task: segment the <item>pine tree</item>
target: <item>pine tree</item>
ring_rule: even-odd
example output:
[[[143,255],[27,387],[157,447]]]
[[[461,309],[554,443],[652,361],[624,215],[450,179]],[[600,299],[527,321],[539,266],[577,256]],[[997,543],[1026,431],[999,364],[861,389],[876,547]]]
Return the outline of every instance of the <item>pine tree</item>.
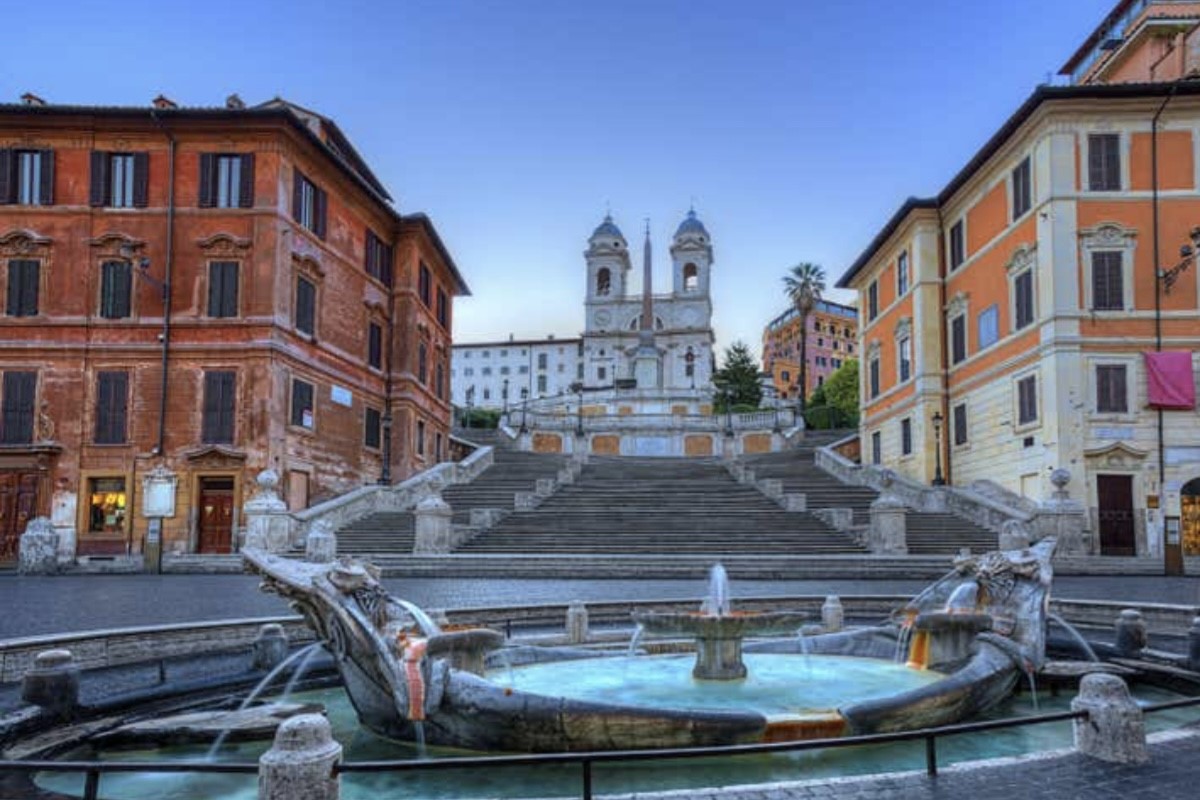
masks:
[[[761,386],[759,382],[759,370],[757,361],[747,344],[739,340],[724,351],[723,364],[714,377],[714,383],[718,389],[717,408],[721,411],[726,410],[727,401],[734,406],[748,406],[757,407],[761,399]]]

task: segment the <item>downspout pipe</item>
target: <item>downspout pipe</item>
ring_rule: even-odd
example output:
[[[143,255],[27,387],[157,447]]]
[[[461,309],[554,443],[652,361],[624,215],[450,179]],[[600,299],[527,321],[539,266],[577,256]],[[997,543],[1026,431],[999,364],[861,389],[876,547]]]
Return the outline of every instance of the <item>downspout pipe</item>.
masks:
[[[950,332],[946,322],[946,283],[949,271],[944,272],[945,260],[945,228],[942,208],[939,203],[937,210],[938,220],[938,261],[939,313],[942,332],[940,338],[940,370],[942,378],[942,389],[938,410],[943,419],[940,440],[935,444],[941,449],[944,456],[944,479],[946,485],[953,485],[953,472],[950,441],[953,424],[949,412],[949,360]]]
[[[168,141],[168,181],[167,222],[164,269],[164,276],[161,288],[163,312],[163,326],[161,334],[161,378],[157,444],[154,453],[161,458],[165,455],[165,429],[169,382],[168,375],[169,350],[171,334],[171,291],[173,267],[173,249],[176,211],[175,182],[177,141],[174,135],[155,111],[151,109],[150,114],[153,120],[163,132]]]
[[[394,323],[395,299],[395,252],[393,247],[392,264],[388,266],[392,271],[388,287],[387,341],[385,369],[385,391],[383,416],[381,421],[382,431],[382,466],[378,484],[386,486],[391,484],[392,438],[392,421],[393,362],[395,327]]]
[[[1158,154],[1158,130],[1160,117],[1174,96],[1179,82],[1172,82],[1168,93],[1152,117],[1151,126],[1151,170],[1152,192],[1152,250],[1155,293],[1155,351],[1162,352],[1162,288],[1159,233],[1160,218]],[[1156,410],[1158,465],[1158,492],[1161,498],[1165,484],[1165,446],[1164,413],[1161,407]]]

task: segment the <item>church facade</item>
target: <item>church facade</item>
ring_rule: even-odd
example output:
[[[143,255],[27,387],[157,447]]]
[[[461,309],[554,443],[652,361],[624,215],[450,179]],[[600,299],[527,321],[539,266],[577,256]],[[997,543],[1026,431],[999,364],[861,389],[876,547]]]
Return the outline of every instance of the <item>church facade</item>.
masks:
[[[670,294],[654,294],[650,236],[647,229],[643,250],[641,292],[633,292],[630,281],[633,266],[627,241],[609,215],[589,237],[585,258],[587,271],[586,318],[582,352],[584,388],[625,387],[672,392],[710,389],[714,367],[710,280],[713,257],[711,239],[703,224],[691,210],[674,234],[670,251],[672,267],[672,288]]]

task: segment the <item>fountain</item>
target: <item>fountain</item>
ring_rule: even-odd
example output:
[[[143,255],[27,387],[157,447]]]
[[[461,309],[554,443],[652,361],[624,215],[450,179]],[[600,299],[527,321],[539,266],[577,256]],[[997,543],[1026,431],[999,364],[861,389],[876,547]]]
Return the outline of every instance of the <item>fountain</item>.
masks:
[[[1037,670],[1044,661],[1045,623],[1054,541],[1049,538],[1030,548],[958,559],[954,571],[896,611],[886,625],[801,637],[794,635],[806,619],[797,612],[739,612],[730,608],[728,578],[719,564],[711,572],[708,596],[698,612],[635,612],[632,619],[646,633],[692,638],[697,650],[689,684],[668,692],[659,689],[679,683],[679,657],[618,655],[579,647],[504,647],[504,636],[490,629],[440,630],[418,607],[387,594],[372,567],[346,559],[331,565],[304,563],[253,550],[244,553],[248,568],[264,576],[264,588],[289,599],[331,651],[362,724],[387,737],[469,748],[543,752],[718,745],[868,733],[946,724],[987,710],[1008,696],[1022,675]],[[829,698],[820,683],[852,668],[878,677],[883,690]],[[740,687],[768,680],[782,680],[766,694],[784,698],[778,706],[744,699],[754,693]],[[809,687],[813,696],[790,698],[796,685]],[[640,680],[644,693],[623,691]],[[781,632],[785,637],[751,639]],[[904,664],[893,661],[899,650]]]

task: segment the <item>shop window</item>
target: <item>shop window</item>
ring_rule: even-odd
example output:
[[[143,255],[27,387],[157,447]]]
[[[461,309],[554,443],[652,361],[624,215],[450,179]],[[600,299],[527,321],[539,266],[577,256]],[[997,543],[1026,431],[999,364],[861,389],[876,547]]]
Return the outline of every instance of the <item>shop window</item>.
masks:
[[[124,532],[127,512],[126,478],[105,477],[88,479],[88,497],[89,511],[88,532],[96,534],[119,533]]]

